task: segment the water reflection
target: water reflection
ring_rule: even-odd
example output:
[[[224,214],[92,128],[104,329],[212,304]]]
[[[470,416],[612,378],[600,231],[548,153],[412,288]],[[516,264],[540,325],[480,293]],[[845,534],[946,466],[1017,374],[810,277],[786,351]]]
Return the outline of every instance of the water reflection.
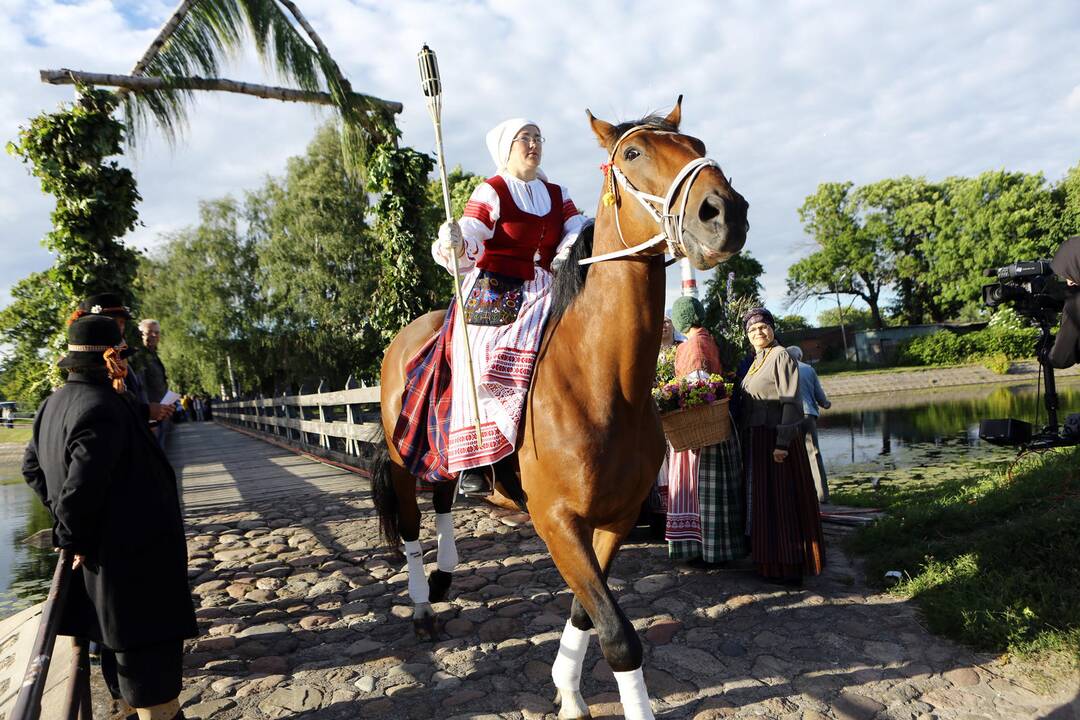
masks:
[[[1042,397],[1032,385],[1006,387],[951,389],[927,393],[906,393],[885,397],[870,396],[851,401],[841,400],[819,419],[819,433],[823,458],[829,471],[845,472],[853,466],[877,466],[883,469],[903,468],[946,460],[961,453],[966,459],[993,458],[1004,459],[1015,455],[1015,451],[988,445],[978,440],[978,424],[981,419],[1011,417],[1042,425],[1047,421]],[[1060,422],[1070,413],[1080,412],[1080,384],[1064,385],[1058,387]]]
[[[0,620],[46,597],[57,556],[49,549],[41,549],[27,545],[23,540],[36,532],[53,526],[48,512],[29,488],[20,482],[14,484],[0,484]],[[4,475],[10,475],[6,466]]]

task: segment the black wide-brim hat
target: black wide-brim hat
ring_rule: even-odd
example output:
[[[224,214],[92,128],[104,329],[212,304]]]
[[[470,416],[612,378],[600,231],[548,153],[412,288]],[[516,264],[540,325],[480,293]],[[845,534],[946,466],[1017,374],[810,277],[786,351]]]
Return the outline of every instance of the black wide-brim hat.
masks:
[[[122,344],[122,337],[118,326],[111,316],[100,315],[86,315],[75,320],[67,329],[67,353],[57,364],[63,368],[95,364],[105,366],[104,352],[112,348],[116,348]]]
[[[84,314],[95,315],[103,315],[111,317],[121,317],[127,319],[133,319],[130,308],[124,304],[123,299],[116,293],[103,293],[90,296],[79,304],[79,308]]]

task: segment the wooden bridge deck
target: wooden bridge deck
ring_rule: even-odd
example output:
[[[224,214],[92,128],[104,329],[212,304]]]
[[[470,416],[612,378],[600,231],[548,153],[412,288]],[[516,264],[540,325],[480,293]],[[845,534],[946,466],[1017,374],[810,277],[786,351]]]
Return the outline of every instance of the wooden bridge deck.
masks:
[[[187,423],[175,426],[169,442],[168,453],[181,486],[185,514],[192,515],[235,507],[241,510],[244,505],[277,497],[354,491],[368,485],[368,479],[360,475],[294,452],[219,424],[208,423]]]

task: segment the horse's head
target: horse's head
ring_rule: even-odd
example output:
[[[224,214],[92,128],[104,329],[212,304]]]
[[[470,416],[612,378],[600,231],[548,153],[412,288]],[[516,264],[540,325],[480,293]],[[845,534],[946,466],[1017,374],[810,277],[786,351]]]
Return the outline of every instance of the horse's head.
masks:
[[[678,133],[681,114],[681,95],[675,107],[666,117],[654,116],[616,126],[595,117],[587,111],[591,126],[602,147],[608,151],[610,163],[604,197],[615,201],[615,211],[620,233],[646,238],[656,234],[658,225],[668,238],[669,250],[685,254],[696,269],[709,269],[738,252],[744,245],[748,228],[747,217],[748,202],[731,186],[718,164],[705,158],[705,146],[699,139]]]

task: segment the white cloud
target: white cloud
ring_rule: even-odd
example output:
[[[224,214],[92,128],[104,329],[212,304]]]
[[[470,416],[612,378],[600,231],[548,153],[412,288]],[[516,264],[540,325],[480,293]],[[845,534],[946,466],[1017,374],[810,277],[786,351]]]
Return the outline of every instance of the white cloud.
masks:
[[[679,2],[677,12],[657,3],[483,0],[464,3],[423,2],[355,3],[339,0],[309,0],[302,7],[358,90],[406,103],[399,121],[405,143],[426,151],[434,147],[430,122],[418,90],[415,55],[424,41],[437,50],[445,83],[444,130],[448,162],[482,173],[490,170],[482,139],[487,128],[508,115],[535,116],[550,139],[543,165],[553,178],[569,186],[578,204],[592,212],[600,193],[602,155],[585,121],[584,108],[608,120],[625,120],[669,105],[684,92],[684,129],[700,137],[751,203],[749,250],[765,264],[768,302],[780,311],[786,268],[807,250],[795,210],[821,181],[850,180],[859,183],[905,174],[936,178],[1002,167],[1046,173],[1053,180],[1077,162],[1076,113],[1080,106],[1080,57],[1073,50],[1080,6],[1070,0],[1044,2],[1035,14],[1020,0],[977,5],[916,2],[899,5],[847,2]],[[287,157],[302,152],[322,117],[306,108],[241,97],[199,97],[187,135],[173,152],[154,134],[143,140],[132,163],[144,200],[140,210],[146,226],[132,235],[134,245],[149,246],[160,233],[197,221],[198,201],[257,187],[267,174],[282,173]],[[58,66],[119,73],[129,69],[170,11],[172,3],[0,1],[0,139],[9,140],[29,117],[72,97],[71,90],[38,83],[37,69]],[[19,163],[5,156],[0,159],[0,222],[4,228],[0,289],[50,261],[37,243],[48,227],[49,201]],[[262,68],[249,53],[224,75],[266,82]],[[678,272],[670,271],[669,295],[677,294]]]

